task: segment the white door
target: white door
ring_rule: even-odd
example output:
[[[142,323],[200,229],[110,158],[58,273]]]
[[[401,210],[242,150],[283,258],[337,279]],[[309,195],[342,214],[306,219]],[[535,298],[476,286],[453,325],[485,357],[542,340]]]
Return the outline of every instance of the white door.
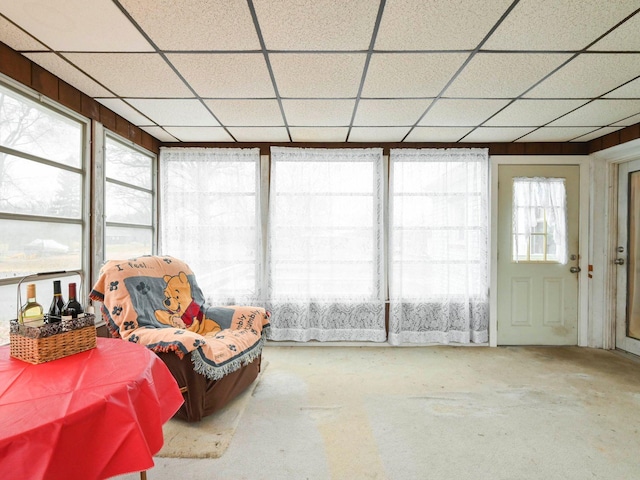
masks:
[[[618,238],[615,262],[617,266],[616,339],[616,347],[636,354],[640,356],[640,161],[635,161],[620,165],[619,171],[618,200]]]
[[[498,212],[497,339],[498,345],[576,345],[578,341],[578,297],[579,245],[580,167],[572,165],[500,165],[498,173]]]

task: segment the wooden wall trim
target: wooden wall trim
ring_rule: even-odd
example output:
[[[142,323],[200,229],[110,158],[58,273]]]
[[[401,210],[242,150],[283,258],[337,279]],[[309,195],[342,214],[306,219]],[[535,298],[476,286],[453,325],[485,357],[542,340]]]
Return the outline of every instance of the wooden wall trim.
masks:
[[[90,119],[100,122],[108,129],[144,148],[156,154],[159,153],[160,141],[129,122],[71,85],[65,82],[0,41],[0,72],[72,110]]]

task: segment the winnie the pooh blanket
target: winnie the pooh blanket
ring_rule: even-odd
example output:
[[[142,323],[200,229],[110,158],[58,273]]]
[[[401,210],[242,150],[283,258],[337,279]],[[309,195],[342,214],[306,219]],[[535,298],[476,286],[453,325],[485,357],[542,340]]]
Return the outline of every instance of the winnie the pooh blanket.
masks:
[[[101,313],[112,335],[133,342],[140,343],[157,352],[173,351],[181,357],[191,351],[195,370],[211,379],[217,380],[251,362],[260,355],[269,323],[269,314],[262,307],[242,306],[214,307],[207,305],[193,273],[184,262],[169,256],[144,256],[129,260],[112,260],[105,263],[90,294],[91,299],[102,302]]]

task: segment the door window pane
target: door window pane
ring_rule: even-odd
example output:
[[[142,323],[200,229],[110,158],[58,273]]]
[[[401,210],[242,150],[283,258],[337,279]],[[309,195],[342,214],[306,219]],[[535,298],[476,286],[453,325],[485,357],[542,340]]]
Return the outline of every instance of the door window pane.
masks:
[[[567,259],[566,216],[566,194],[564,178],[544,178],[540,177],[532,178],[518,177],[513,179],[513,187],[512,258],[513,262],[555,262],[565,264]]]

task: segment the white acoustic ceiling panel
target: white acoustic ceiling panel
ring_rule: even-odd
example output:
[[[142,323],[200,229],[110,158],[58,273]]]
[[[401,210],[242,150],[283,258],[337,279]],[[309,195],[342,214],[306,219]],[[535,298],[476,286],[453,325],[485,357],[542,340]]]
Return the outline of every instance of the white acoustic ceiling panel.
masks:
[[[585,104],[586,100],[555,100],[521,99],[515,101],[499,112],[489,120],[485,122],[484,126],[511,126],[515,125],[526,126],[537,126],[544,125],[569,112]]]
[[[598,126],[611,124],[640,113],[640,100],[595,100],[576,110],[550,123],[549,126]]]
[[[205,100],[205,103],[222,124],[229,126],[283,126],[284,122],[277,99],[218,99],[216,100]]]
[[[163,50],[197,50],[204,51],[227,50],[253,50],[261,48],[258,39],[250,13],[247,2],[234,0],[179,0],[120,0],[121,3],[157,46]]]
[[[602,98],[640,98],[640,77],[617,88],[606,95]]]
[[[84,73],[71,63],[58,55],[54,53],[41,53],[25,53],[24,55],[48,71],[52,73],[79,90],[92,97],[112,97],[116,95],[101,85]]]
[[[194,97],[182,81],[159,55],[148,53],[67,53],[63,56],[119,96],[128,97]]]
[[[501,53],[478,53],[474,57],[446,91],[443,96],[452,97],[501,98],[516,97],[520,95],[551,72],[565,61],[569,59],[571,55],[563,54],[516,53],[509,54]]]
[[[6,19],[0,16],[0,31],[2,32],[2,36],[1,40],[6,44],[15,50],[19,51],[26,50],[50,50],[37,40],[36,40],[29,34]]]
[[[612,125],[617,126],[629,126],[634,125],[638,123],[640,123],[640,114],[638,114],[630,117],[628,117],[620,121],[612,123]]]
[[[352,127],[348,140],[350,142],[400,142],[406,135],[409,131],[410,127]]]
[[[635,15],[592,46],[588,50],[601,51],[640,51],[640,16]]]
[[[483,48],[506,50],[579,50],[584,48],[639,7],[636,1],[570,0],[521,0],[488,40]]]
[[[422,126],[474,126],[482,123],[494,114],[499,110],[507,105],[509,101],[504,99],[499,100],[487,99],[470,100],[466,99],[438,99],[418,124]]]
[[[534,130],[530,127],[478,127],[461,140],[463,142],[512,142]]]
[[[274,98],[275,96],[271,81],[263,55],[258,53],[245,53],[241,54],[171,54],[167,56],[172,65],[176,68],[198,95],[205,98]]]
[[[482,0],[453,1],[449,0],[391,0],[386,2],[375,47],[378,50],[439,50],[474,49],[486,35],[510,5],[511,0],[493,0],[489,2]]]
[[[603,127],[594,131],[585,135],[576,138],[571,141],[578,142],[587,142],[596,138],[612,133],[621,129],[623,127]]]
[[[349,131],[348,127],[290,127],[289,130],[292,137],[292,141],[297,142],[345,142]]]
[[[221,127],[165,127],[168,132],[182,142],[196,142],[200,141],[219,142],[227,142],[233,140],[229,134]]]
[[[290,100],[284,99],[282,102],[288,124],[292,126],[349,126],[355,105],[355,100],[334,100],[320,99],[298,100]]]
[[[359,102],[354,121],[354,126],[411,126],[418,122],[420,117],[431,103],[431,99],[395,99],[389,100],[363,99]]]
[[[591,98],[603,95],[616,88],[622,84],[637,77],[640,73],[640,53],[630,54],[610,54],[594,53],[580,55],[526,94],[525,97],[548,98]]]
[[[170,134],[164,129],[158,126],[141,126],[140,128],[151,135],[158,140],[164,142],[174,142],[179,141],[177,138]]]
[[[407,142],[440,142],[451,143],[456,142],[470,132],[471,128],[467,127],[425,127],[417,126],[409,134],[406,139]]]
[[[366,54],[335,54],[315,54],[309,53],[307,54],[273,54],[269,56],[280,95],[284,97],[313,98],[324,98],[355,97],[358,91],[366,58]]]
[[[597,129],[593,127],[553,127],[549,126],[540,128],[532,132],[518,140],[520,142],[566,142],[590,133]]]
[[[289,142],[289,137],[285,127],[229,127],[229,131],[237,141],[244,142]]]
[[[311,2],[302,2],[294,0],[254,0],[253,2],[267,49],[272,50],[367,50],[370,44],[375,24],[379,3],[368,0],[315,0]]]
[[[413,97],[434,97],[438,95],[467,58],[469,54],[459,53],[440,53],[436,54],[416,53],[374,53],[371,58],[362,94],[365,98]]]
[[[166,126],[218,126],[219,124],[212,115],[202,104],[199,100],[193,99],[137,99],[133,98],[125,100],[130,104],[159,125]]]
[[[87,51],[100,52],[111,51],[128,52],[153,51],[152,47],[112,0],[67,0],[61,1],[39,0],[2,1],[2,14],[24,29],[28,31],[41,42],[56,51]]]

